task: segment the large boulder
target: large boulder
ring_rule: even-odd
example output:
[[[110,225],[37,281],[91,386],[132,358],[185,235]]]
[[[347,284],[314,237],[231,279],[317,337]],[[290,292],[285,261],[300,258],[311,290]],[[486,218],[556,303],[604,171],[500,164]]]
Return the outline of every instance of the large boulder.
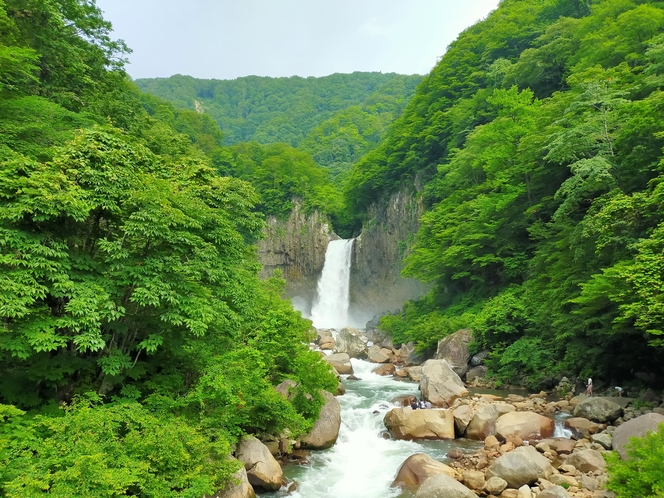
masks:
[[[452,404],[456,398],[468,395],[468,392],[460,378],[445,360],[428,360],[423,364],[420,385],[420,389],[424,398],[430,401],[433,405],[446,407]]]
[[[255,492],[249,481],[245,467],[243,465],[237,472],[232,475],[230,480],[227,484],[226,487],[214,494],[211,498],[256,498]]]
[[[454,428],[454,418],[451,411],[447,410],[427,409],[421,409],[413,410],[409,407],[405,408],[395,408],[386,413],[384,419],[384,423],[392,436],[396,439],[412,440],[423,439],[454,439],[455,435]]]
[[[498,417],[495,424],[495,432],[506,438],[509,436],[517,436],[524,440],[537,440],[550,437],[553,435],[555,428],[555,422],[551,419],[533,412],[518,412],[514,411]]]
[[[488,369],[484,365],[480,365],[472,368],[467,371],[465,378],[468,383],[472,382],[478,379],[483,379],[486,375]]]
[[[331,365],[335,370],[339,374],[345,375],[346,374],[353,374],[353,370],[352,365],[350,361],[350,356],[346,353],[335,353],[337,354],[326,355],[323,359]]]
[[[454,409],[453,412],[454,419],[457,432],[461,437],[465,432],[467,427],[472,419],[474,415],[474,411],[470,405],[461,405]]]
[[[471,329],[462,329],[444,338],[439,341],[436,353],[433,359],[443,360],[447,361],[457,375],[462,377],[466,374],[468,367],[468,362],[471,356],[468,347],[473,338],[473,333]]]
[[[409,456],[403,463],[399,469],[396,477],[391,486],[394,487],[401,487],[413,489],[419,488],[420,485],[430,477],[441,473],[449,476],[455,479],[456,475],[455,470],[448,466],[435,460],[428,455],[419,453]]]
[[[592,449],[585,449],[572,453],[565,461],[565,465],[571,465],[582,472],[587,472],[604,471],[606,468],[606,463],[600,452]]]
[[[495,433],[495,423],[499,414],[497,409],[493,404],[481,403],[475,406],[473,417],[468,425],[466,429],[466,437],[469,439],[484,440],[486,437]]]
[[[616,421],[623,414],[623,410],[621,406],[607,399],[595,397],[589,397],[578,403],[574,409],[574,416],[586,418],[593,421],[603,423]]]
[[[336,398],[330,393],[326,391],[322,391],[325,402],[321,410],[319,417],[310,433],[303,438],[300,442],[303,448],[318,449],[323,449],[331,447],[337,440],[341,423],[340,406]]]
[[[352,358],[365,358],[367,351],[367,340],[358,329],[349,327],[347,328],[343,328],[338,334],[334,350],[335,353],[346,353]]]
[[[616,428],[614,432],[612,441],[614,450],[618,452],[623,460],[627,457],[626,445],[629,443],[630,438],[635,437],[643,437],[648,433],[657,431],[660,424],[664,423],[664,415],[656,413],[649,413],[635,418],[628,421]]]
[[[316,341],[318,345],[321,350],[333,350],[335,346],[335,340],[333,336],[332,331],[328,329],[324,329],[317,332],[317,341]]]
[[[541,478],[548,479],[554,470],[547,458],[542,455],[532,446],[522,446],[501,456],[490,465],[485,474],[486,478],[499,477],[506,481],[509,487],[517,489],[525,484],[530,484]]]
[[[590,436],[603,430],[603,426],[582,417],[573,417],[565,420],[563,424],[565,428],[569,429],[576,438],[590,438]]]
[[[249,436],[245,436],[240,441],[237,448],[236,455],[238,460],[243,463],[246,470],[249,482],[253,487],[263,489],[267,491],[275,491],[279,489],[285,481],[281,467],[265,445],[255,437]]]
[[[429,478],[421,485],[414,498],[477,498],[477,495],[462,484],[445,474],[438,474]]]
[[[380,363],[384,363],[389,362],[392,357],[392,352],[386,348],[382,348],[377,345],[372,345],[368,350],[367,355],[369,362]]]

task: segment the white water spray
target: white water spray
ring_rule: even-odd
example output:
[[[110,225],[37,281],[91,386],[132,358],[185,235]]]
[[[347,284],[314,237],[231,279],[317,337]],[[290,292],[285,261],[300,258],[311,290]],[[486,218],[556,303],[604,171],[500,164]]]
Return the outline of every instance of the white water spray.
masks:
[[[349,289],[352,248],[354,239],[348,240],[335,240],[329,242],[326,252],[324,266],[317,287],[317,298],[312,307],[311,318],[315,328],[334,328],[338,329],[348,326]]]

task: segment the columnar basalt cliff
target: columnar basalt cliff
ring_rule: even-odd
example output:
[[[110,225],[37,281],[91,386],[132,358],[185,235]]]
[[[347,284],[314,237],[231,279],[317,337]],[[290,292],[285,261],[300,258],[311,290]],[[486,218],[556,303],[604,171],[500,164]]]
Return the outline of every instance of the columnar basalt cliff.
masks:
[[[419,281],[400,277],[402,261],[412,243],[419,226],[419,219],[424,210],[421,199],[411,188],[401,190],[393,194],[387,203],[382,205],[372,205],[369,209],[369,221],[364,225],[361,235],[357,238],[354,246],[350,289],[351,315],[358,319],[371,318],[373,314],[400,308],[405,301],[419,296],[427,291],[427,286]]]
[[[287,283],[286,294],[298,301],[298,307],[307,313],[311,305],[311,300],[315,296],[317,280],[323,268],[327,246],[330,241],[339,237],[331,231],[331,227],[326,217],[315,211],[311,213],[306,213],[300,204],[297,202],[287,221],[268,217],[265,238],[258,243],[259,260],[263,266],[261,273],[261,278],[266,278],[276,269],[281,270]]]

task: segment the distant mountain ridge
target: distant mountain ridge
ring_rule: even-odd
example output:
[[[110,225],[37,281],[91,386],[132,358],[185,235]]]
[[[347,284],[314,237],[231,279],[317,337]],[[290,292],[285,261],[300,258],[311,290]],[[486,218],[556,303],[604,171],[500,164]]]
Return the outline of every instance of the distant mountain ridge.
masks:
[[[375,116],[384,115],[380,122],[391,121],[398,115],[413,94],[423,76],[373,72],[356,72],[349,74],[335,74],[323,77],[268,77],[250,76],[229,80],[201,79],[177,74],[168,78],[139,79],[134,82],[144,91],[172,102],[177,107],[204,112],[213,118],[223,130],[226,144],[254,141],[264,144],[284,142],[296,147],[315,128],[351,107],[360,106],[362,112]]]

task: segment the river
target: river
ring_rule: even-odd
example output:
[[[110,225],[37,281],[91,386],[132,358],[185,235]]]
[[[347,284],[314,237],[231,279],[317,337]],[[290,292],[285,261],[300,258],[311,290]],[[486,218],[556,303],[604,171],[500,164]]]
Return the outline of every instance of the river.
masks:
[[[347,393],[337,398],[341,406],[341,426],[338,441],[331,449],[313,452],[309,465],[290,464],[285,466],[284,473],[289,480],[297,481],[299,486],[297,491],[287,496],[283,491],[262,496],[276,497],[289,496],[294,498],[405,498],[413,495],[390,487],[398,469],[407,457],[416,453],[425,453],[437,460],[448,463],[446,455],[451,447],[464,448],[472,452],[483,446],[482,442],[465,440],[416,442],[387,439],[383,437],[385,430],[383,419],[386,413],[395,406],[391,401],[398,396],[418,394],[418,384],[400,381],[370,373],[378,365],[353,358],[353,368],[359,381],[344,381]]]

